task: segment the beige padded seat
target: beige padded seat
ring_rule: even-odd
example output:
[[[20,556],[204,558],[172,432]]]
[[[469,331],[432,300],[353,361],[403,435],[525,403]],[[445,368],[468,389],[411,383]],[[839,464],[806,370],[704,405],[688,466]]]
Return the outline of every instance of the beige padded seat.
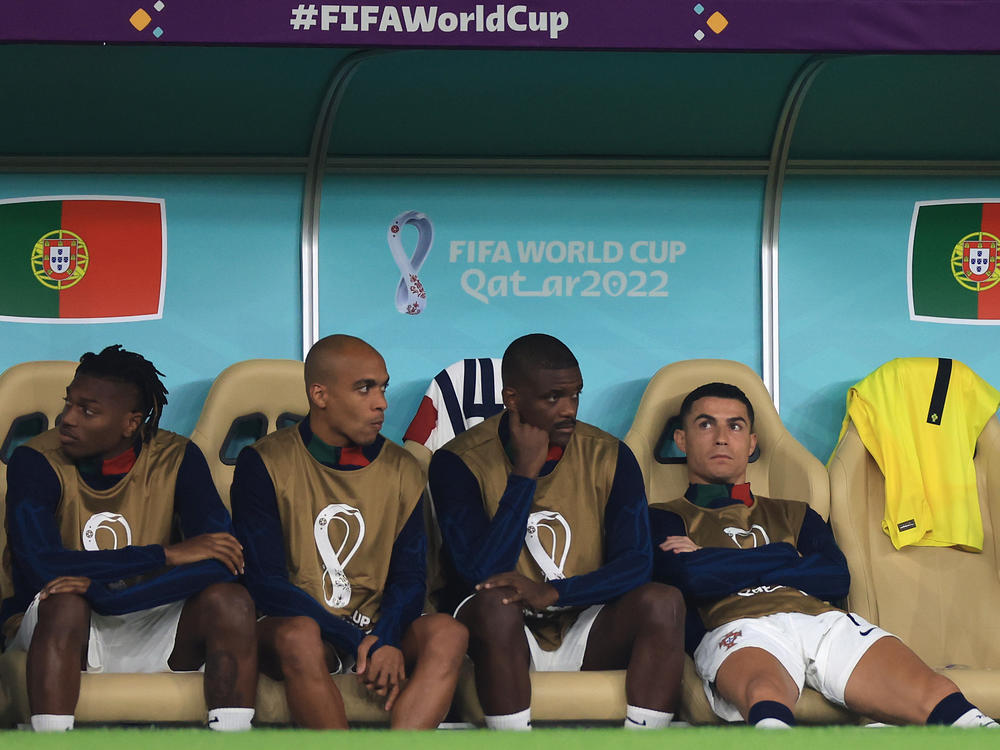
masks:
[[[727,360],[703,359],[677,362],[661,368],[650,381],[643,395],[625,441],[634,453],[644,476],[649,502],[661,502],[680,497],[688,487],[685,463],[662,463],[655,457],[668,421],[678,415],[683,398],[697,387],[710,382],[725,382],[739,387],[747,396],[754,408],[759,457],[748,466],[748,478],[755,493],[771,497],[805,501],[825,519],[829,513],[829,480],[823,464],[793,438],[784,426],[760,377],[744,364]],[[856,723],[860,718],[829,702],[816,692],[806,687],[795,709],[795,715],[801,723],[821,724],[834,723]],[[682,717],[694,723],[722,723],[711,710],[691,658],[686,656],[682,700]]]
[[[5,517],[7,463],[15,448],[32,437],[54,426],[63,409],[66,388],[73,379],[78,362],[66,361],[40,361],[17,364],[0,374],[0,517]],[[11,585],[5,573],[0,572],[0,597],[6,597],[12,594]],[[0,557],[6,553],[6,523],[0,525]]]
[[[305,392],[303,363],[297,360],[256,359],[238,362],[223,370],[213,383],[191,437],[205,455],[218,491],[226,505],[230,506],[230,490],[236,459],[241,448],[278,429],[302,418],[308,413],[308,400]]]
[[[854,425],[850,423],[829,464],[831,487],[831,521],[838,543],[848,560],[851,576],[849,608],[898,636],[927,663],[953,680],[970,700],[991,716],[1000,716],[1000,537],[997,526],[1000,521],[1000,423],[995,415],[989,419],[978,440],[974,462],[984,533],[983,553],[970,553],[951,548],[906,546],[897,551],[881,527],[885,502],[885,480],[873,457],[866,450]]]
[[[686,467],[683,463],[666,464],[657,462],[654,454],[668,420],[678,414],[684,397],[697,387],[712,382],[724,382],[737,386],[747,395],[755,411],[755,428],[758,438],[759,458],[748,465],[748,478],[755,493],[770,497],[805,501],[825,519],[829,517],[829,481],[822,463],[798,442],[785,428],[760,377],[745,364],[729,360],[701,359],[676,362],[660,369],[649,382],[625,440],[635,455],[643,473],[650,502],[661,502],[680,497],[688,487]]]
[[[199,673],[159,674],[82,674],[80,697],[75,714],[77,724],[139,723],[152,724],[204,724],[207,711],[203,691],[203,675]],[[25,686],[26,652],[14,652],[0,656],[0,728],[29,722],[30,714]],[[377,702],[371,699],[354,675],[346,674],[333,677],[344,699],[348,720],[354,724],[388,724],[388,716]],[[287,724],[291,721],[283,684],[261,675],[258,685],[255,724]]]
[[[53,427],[57,418],[63,410],[66,388],[73,379],[78,362],[66,361],[40,361],[17,364],[0,374],[0,465],[0,503],[6,496],[6,464],[15,447],[34,435]]]

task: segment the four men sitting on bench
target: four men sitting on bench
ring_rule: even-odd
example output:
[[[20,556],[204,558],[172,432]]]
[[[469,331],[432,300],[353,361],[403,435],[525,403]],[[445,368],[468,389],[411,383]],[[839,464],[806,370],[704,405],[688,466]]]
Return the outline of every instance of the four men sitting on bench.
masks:
[[[847,596],[847,566],[825,522],[804,503],[753,496],[745,472],[756,442],[751,402],[736,387],[713,382],[686,397],[674,441],[686,454],[690,486],[684,497],[648,505],[639,466],[623,442],[575,418],[583,379],[576,359],[562,342],[539,333],[514,340],[502,360],[504,412],[461,434],[433,456],[428,483],[445,544],[447,584],[439,599],[443,614],[425,614],[426,542],[421,498],[426,482],[414,458],[381,435],[389,377],[381,355],[361,339],[339,335],[319,340],[304,362],[309,415],[302,423],[271,434],[239,454],[232,490],[234,530],[198,448],[157,425],[167,395],[151,362],[118,346],[85,355],[69,388],[60,425],[16,450],[8,468],[7,520],[14,592],[0,611],[7,648],[28,650],[27,687],[35,730],[71,729],[82,672],[203,671],[210,728],[249,729],[259,669],[284,683],[292,719],[303,728],[347,728],[343,700],[329,674],[351,670],[388,713],[393,728],[432,728],[446,718],[467,648],[488,727],[529,729],[530,669],[556,671],[626,669],[626,727],[654,728],[668,725],[679,705],[687,601],[686,641],[713,709],[723,719],[779,728],[795,723],[792,710],[805,683],[858,713],[893,722],[997,727],[895,637],[832,604]]]

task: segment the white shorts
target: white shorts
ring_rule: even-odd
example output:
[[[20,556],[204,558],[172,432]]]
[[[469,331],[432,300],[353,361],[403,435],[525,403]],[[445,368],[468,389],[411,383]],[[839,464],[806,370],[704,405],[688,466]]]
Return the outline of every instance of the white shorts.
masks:
[[[715,713],[724,720],[734,722],[743,718],[735,706],[717,693],[715,683],[717,673],[723,662],[730,654],[743,648],[754,647],[764,649],[778,660],[795,682],[800,695],[805,684],[814,689],[831,701],[844,706],[844,693],[848,680],[862,657],[875,641],[891,634],[857,616],[836,610],[816,615],[797,613],[780,613],[757,618],[735,620],[715,629],[704,636],[694,654],[695,667],[704,684],[705,693]]]
[[[603,603],[584,609],[565,633],[562,641],[557,649],[550,651],[543,650],[538,644],[534,635],[526,624],[524,628],[531,659],[530,670],[542,672],[565,672],[580,671],[584,659],[590,631],[597,616],[603,608]],[[460,602],[452,616],[457,618],[459,611],[476,594],[472,594]]]
[[[149,673],[172,672],[167,662],[174,649],[177,627],[185,602],[183,600],[123,615],[103,615],[91,612],[86,673]],[[37,624],[39,599],[37,595],[27,610],[9,649],[27,651]]]

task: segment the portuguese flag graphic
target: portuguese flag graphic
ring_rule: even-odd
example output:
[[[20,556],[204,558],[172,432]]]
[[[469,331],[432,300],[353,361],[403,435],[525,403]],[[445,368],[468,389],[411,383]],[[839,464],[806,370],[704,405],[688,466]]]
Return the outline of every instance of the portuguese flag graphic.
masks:
[[[911,319],[951,323],[1000,324],[1000,209],[999,201],[939,201],[917,202],[915,206],[910,238],[909,290]]]
[[[111,322],[160,318],[162,314],[166,263],[165,211],[163,199],[93,196],[49,196],[6,200],[0,200],[0,320],[27,322]]]

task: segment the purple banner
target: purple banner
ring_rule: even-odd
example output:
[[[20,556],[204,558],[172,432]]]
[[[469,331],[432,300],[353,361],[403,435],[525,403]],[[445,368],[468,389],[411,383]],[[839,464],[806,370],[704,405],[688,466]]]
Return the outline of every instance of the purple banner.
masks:
[[[339,46],[358,47],[430,47],[694,50],[924,52],[992,52],[1000,50],[1000,3],[993,0],[679,0],[526,0],[522,2],[456,2],[452,0],[371,4],[340,4],[291,0],[35,0],[9,1],[0,6],[0,42],[76,42]]]

